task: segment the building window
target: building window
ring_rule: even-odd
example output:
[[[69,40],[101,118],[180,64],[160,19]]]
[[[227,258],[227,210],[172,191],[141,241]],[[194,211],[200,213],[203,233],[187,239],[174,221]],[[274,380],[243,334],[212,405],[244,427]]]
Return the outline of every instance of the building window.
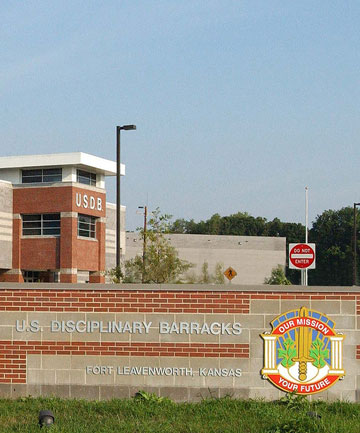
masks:
[[[77,182],[88,185],[95,186],[96,186],[96,174],[94,173],[89,172],[77,169]]]
[[[39,271],[24,271],[23,276],[25,284],[26,283],[31,283],[40,282],[40,275]]]
[[[26,236],[35,236],[33,235],[42,236],[60,236],[60,213],[54,214],[32,214],[22,215],[23,227],[23,235]]]
[[[36,183],[55,182],[62,181],[62,168],[54,168],[50,169],[36,169],[22,170],[22,183]]]
[[[80,214],[78,216],[78,237],[95,238],[96,236],[96,218],[92,216]]]

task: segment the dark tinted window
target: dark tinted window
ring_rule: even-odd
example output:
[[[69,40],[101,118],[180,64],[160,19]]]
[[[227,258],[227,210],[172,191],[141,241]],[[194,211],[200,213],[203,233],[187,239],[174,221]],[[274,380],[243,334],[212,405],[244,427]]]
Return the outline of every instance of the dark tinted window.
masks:
[[[28,214],[22,216],[23,226],[23,235],[26,236],[36,235],[41,236],[60,236],[60,214],[58,213],[56,214]]]
[[[44,169],[43,172],[43,182],[53,182],[62,181],[62,169],[60,168],[56,168],[52,169]]]
[[[24,282],[31,282],[29,283],[39,282],[40,280],[40,273],[37,271],[24,271],[23,276],[24,278]]]
[[[96,218],[92,216],[80,214],[78,216],[78,236],[82,237],[95,238],[96,234],[95,228],[96,226]]]
[[[89,185],[96,186],[96,174],[81,170],[77,170],[77,182]]]
[[[50,169],[36,169],[22,170],[22,183],[36,183],[55,182],[62,181],[62,168],[54,168]]]

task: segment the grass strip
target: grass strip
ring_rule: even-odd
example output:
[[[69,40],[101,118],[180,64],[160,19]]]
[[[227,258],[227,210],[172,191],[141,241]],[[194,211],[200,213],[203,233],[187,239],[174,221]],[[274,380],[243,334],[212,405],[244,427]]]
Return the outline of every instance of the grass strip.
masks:
[[[286,398],[276,402],[267,402],[259,400],[238,400],[227,398],[205,400],[198,403],[175,403],[167,399],[149,398],[145,396],[136,399],[103,401],[65,400],[54,398],[21,398],[17,400],[0,399],[0,433],[17,432],[25,433],[39,432],[38,415],[41,409],[52,410],[55,416],[55,424],[48,429],[52,432],[81,433],[112,433],[117,432],[140,433],[270,433],[360,433],[360,405],[356,403],[338,402],[328,403],[320,401],[309,403],[306,399],[295,397]]]

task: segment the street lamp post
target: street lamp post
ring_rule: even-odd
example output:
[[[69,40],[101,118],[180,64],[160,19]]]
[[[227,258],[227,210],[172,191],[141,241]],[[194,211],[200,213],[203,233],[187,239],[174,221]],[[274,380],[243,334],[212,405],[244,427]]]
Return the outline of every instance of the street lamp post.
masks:
[[[117,160],[117,173],[116,196],[116,268],[120,270],[121,262],[121,216],[120,218],[121,213],[120,192],[120,179],[121,175],[120,168],[120,160],[121,162],[120,153],[120,134],[121,130],[135,130],[137,125],[124,125],[122,126],[117,126],[116,129],[117,157],[116,162]]]
[[[353,285],[356,286],[357,284],[357,220],[356,215],[357,217],[357,211],[356,207],[360,205],[360,203],[354,203],[353,224],[354,233],[353,234],[354,243],[353,250]]]

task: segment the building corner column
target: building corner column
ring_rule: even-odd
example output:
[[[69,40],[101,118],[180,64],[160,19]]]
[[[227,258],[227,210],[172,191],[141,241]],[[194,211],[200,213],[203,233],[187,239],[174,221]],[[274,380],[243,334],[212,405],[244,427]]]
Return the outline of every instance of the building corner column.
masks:
[[[21,224],[22,220],[20,214],[13,214],[13,224],[12,247],[12,269],[5,272],[0,275],[0,281],[5,282],[16,282],[20,283],[25,281],[24,280],[21,269],[21,240],[22,228]]]
[[[77,226],[78,212],[61,212],[61,226],[60,249],[60,283],[77,283],[77,255],[76,251],[77,231]]]
[[[89,272],[89,283],[98,283],[105,284],[105,247],[106,225],[106,217],[101,217],[96,220],[96,235],[98,243],[98,271]]]

